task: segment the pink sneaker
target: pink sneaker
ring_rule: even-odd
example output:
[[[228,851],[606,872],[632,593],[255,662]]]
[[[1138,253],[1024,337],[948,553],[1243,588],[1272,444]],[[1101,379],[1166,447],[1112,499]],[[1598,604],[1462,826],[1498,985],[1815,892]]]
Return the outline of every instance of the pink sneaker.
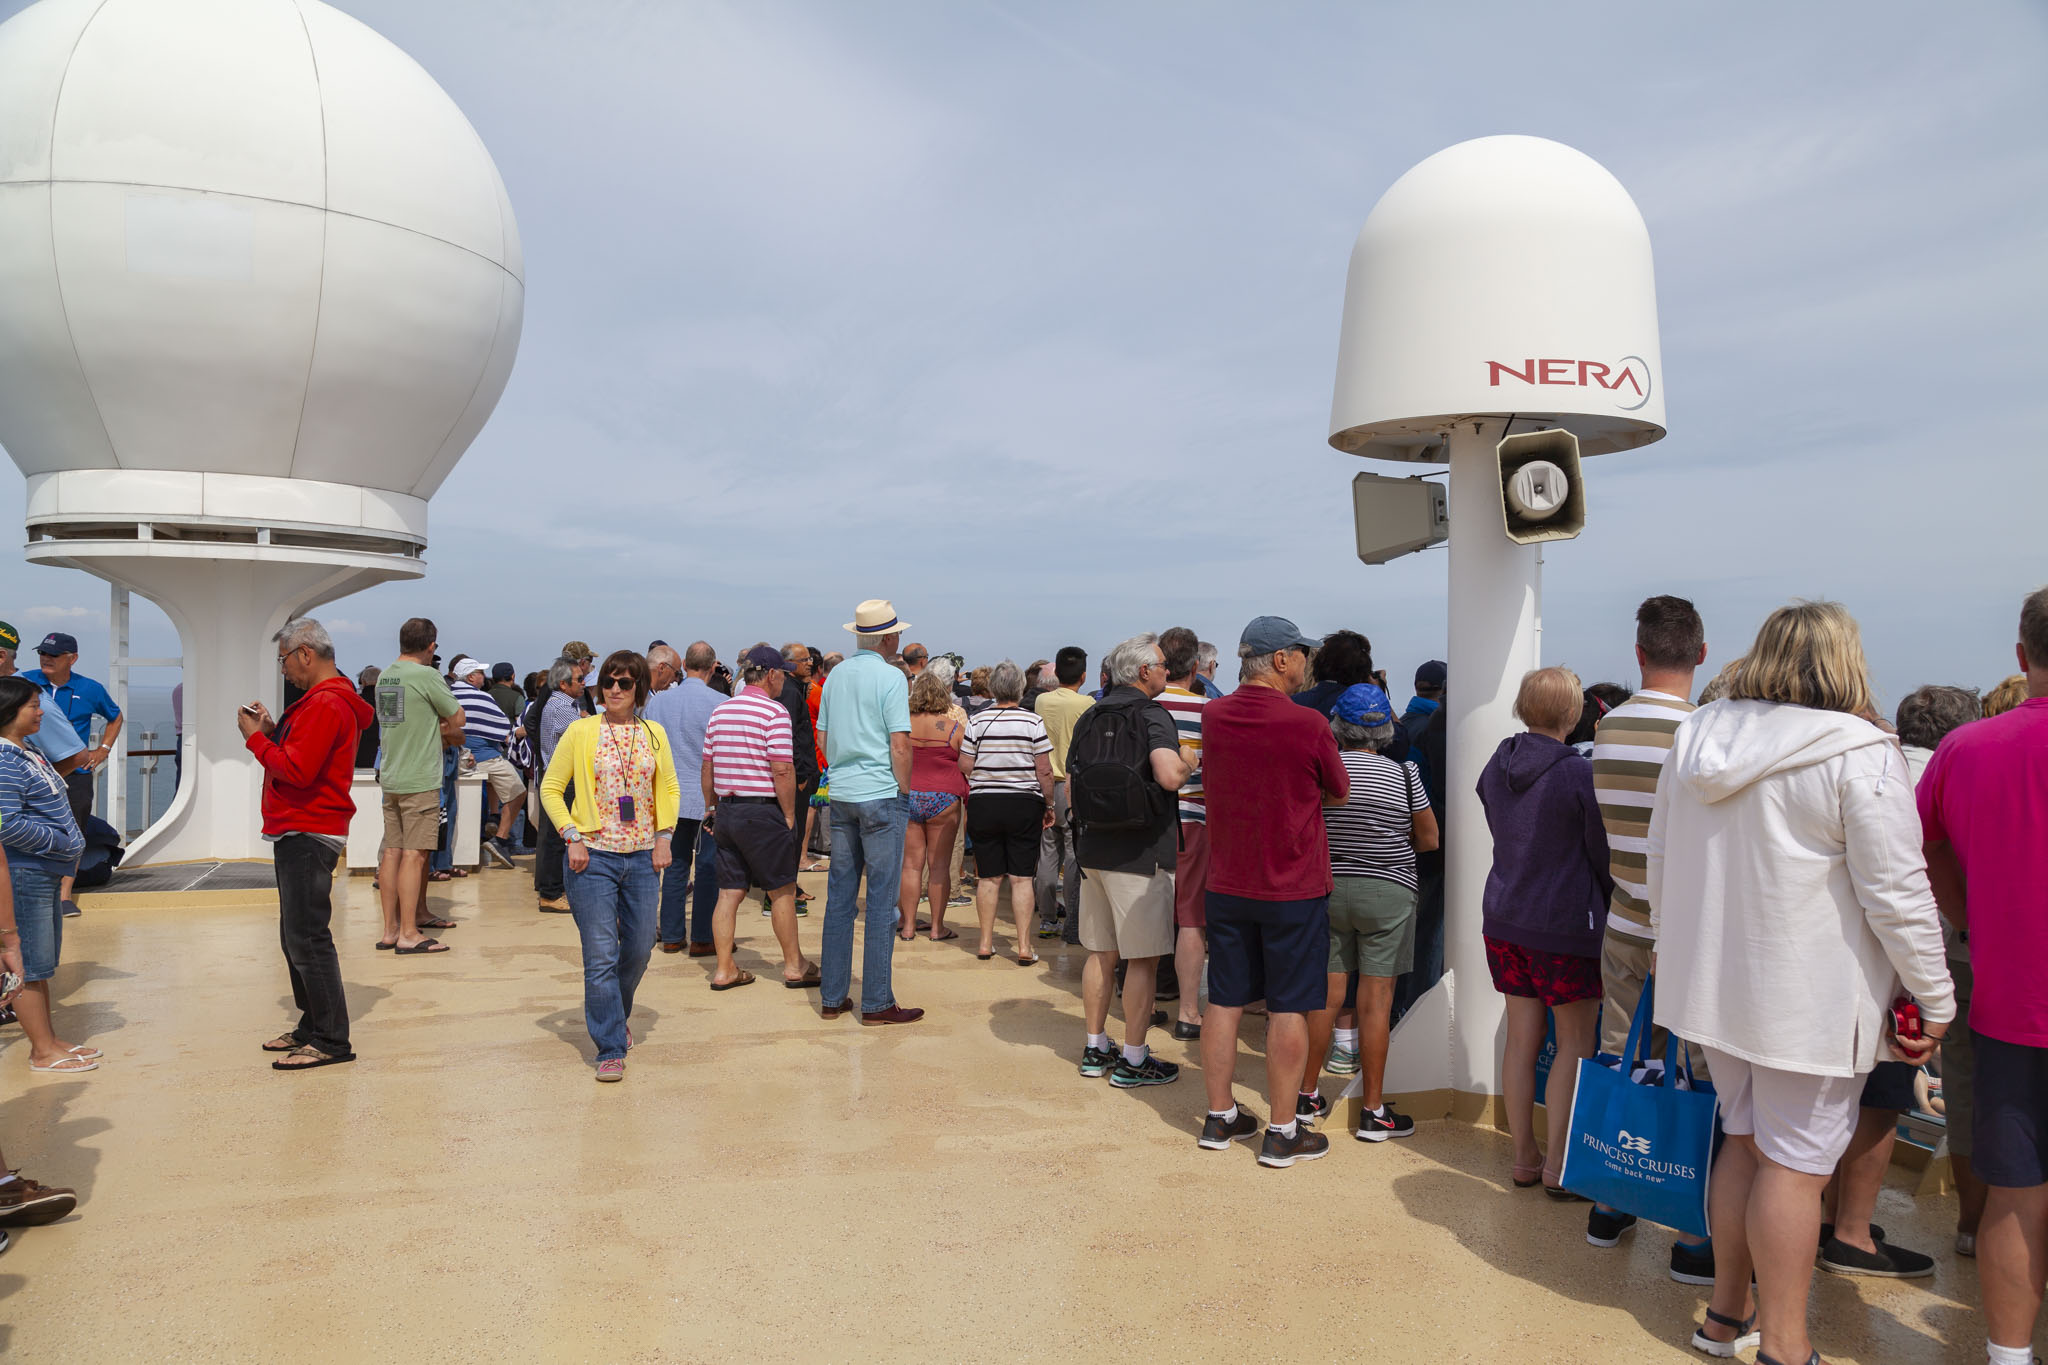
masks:
[[[626,1068],[625,1059],[608,1059],[598,1063],[596,1069],[596,1079],[600,1082],[618,1082],[623,1080]]]

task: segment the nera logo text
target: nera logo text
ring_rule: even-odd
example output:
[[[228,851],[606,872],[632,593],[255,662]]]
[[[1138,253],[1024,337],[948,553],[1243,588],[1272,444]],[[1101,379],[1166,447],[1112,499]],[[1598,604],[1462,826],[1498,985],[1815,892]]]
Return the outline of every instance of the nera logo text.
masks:
[[[1489,387],[1500,387],[1505,377],[1532,386],[1568,386],[1599,389],[1614,394],[1617,408],[1624,411],[1638,410],[1649,401],[1653,384],[1649,366],[1640,356],[1628,355],[1614,363],[1592,360],[1561,358],[1526,358],[1517,363],[1487,360]]]

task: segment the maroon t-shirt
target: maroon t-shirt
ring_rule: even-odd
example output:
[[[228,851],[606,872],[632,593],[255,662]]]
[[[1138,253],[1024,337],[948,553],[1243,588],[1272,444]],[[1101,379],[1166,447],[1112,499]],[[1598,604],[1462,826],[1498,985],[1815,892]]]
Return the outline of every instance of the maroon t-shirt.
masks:
[[[1326,717],[1272,688],[1246,684],[1227,696],[1210,701],[1203,711],[1203,787],[1207,802],[1210,865],[1206,890],[1265,901],[1297,901],[1329,896],[1333,885],[1322,804],[1325,795],[1341,800],[1349,795],[1349,780]]]

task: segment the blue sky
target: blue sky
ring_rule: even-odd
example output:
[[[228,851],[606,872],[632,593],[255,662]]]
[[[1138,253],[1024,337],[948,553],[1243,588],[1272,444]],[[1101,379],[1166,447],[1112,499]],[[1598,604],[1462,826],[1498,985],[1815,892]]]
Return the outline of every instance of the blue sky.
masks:
[[[1376,197],[1413,162],[1466,137],[1520,131],[1570,142],[1613,170],[1644,211],[1656,253],[1670,436],[1655,446],[1590,462],[1588,531],[1546,556],[1546,658],[1627,682],[1635,601],[1666,590],[1701,603],[1716,663],[1742,651],[1765,611],[1796,596],[1837,596],[1858,614],[1886,704],[1926,680],[1986,686],[2008,672],[2019,599],[2048,579],[2042,544],[2048,343],[2048,19],[2025,3],[1664,6],[1468,5],[522,3],[517,0],[352,0],[341,5],[413,53],[457,99],[496,156],[521,221],[529,288],[522,354],[498,412],[434,501],[430,576],[328,606],[346,667],[389,660],[402,617],[433,615],[446,647],[537,668],[570,636],[604,648],[707,636],[725,653],[761,637],[840,647],[856,600],[887,595],[932,649],[1025,660],[1181,623],[1229,649],[1250,615],[1285,613],[1311,631],[1362,628],[1396,679],[1444,651],[1445,552],[1366,569],[1353,555],[1348,482],[1365,464],[1325,444],[1347,253]],[[89,671],[106,656],[104,585],[11,556],[0,573],[0,619],[81,635]],[[138,605],[138,653],[176,653],[168,623]],[[21,481],[0,476],[0,523],[20,524]]]

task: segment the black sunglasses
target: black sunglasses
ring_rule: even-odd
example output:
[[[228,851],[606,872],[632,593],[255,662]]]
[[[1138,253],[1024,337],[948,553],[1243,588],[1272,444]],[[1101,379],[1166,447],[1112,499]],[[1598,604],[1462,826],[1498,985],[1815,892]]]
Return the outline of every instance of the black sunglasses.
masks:
[[[634,690],[637,685],[636,680],[629,676],[615,676],[606,677],[602,685],[605,690],[622,690],[629,691]]]

